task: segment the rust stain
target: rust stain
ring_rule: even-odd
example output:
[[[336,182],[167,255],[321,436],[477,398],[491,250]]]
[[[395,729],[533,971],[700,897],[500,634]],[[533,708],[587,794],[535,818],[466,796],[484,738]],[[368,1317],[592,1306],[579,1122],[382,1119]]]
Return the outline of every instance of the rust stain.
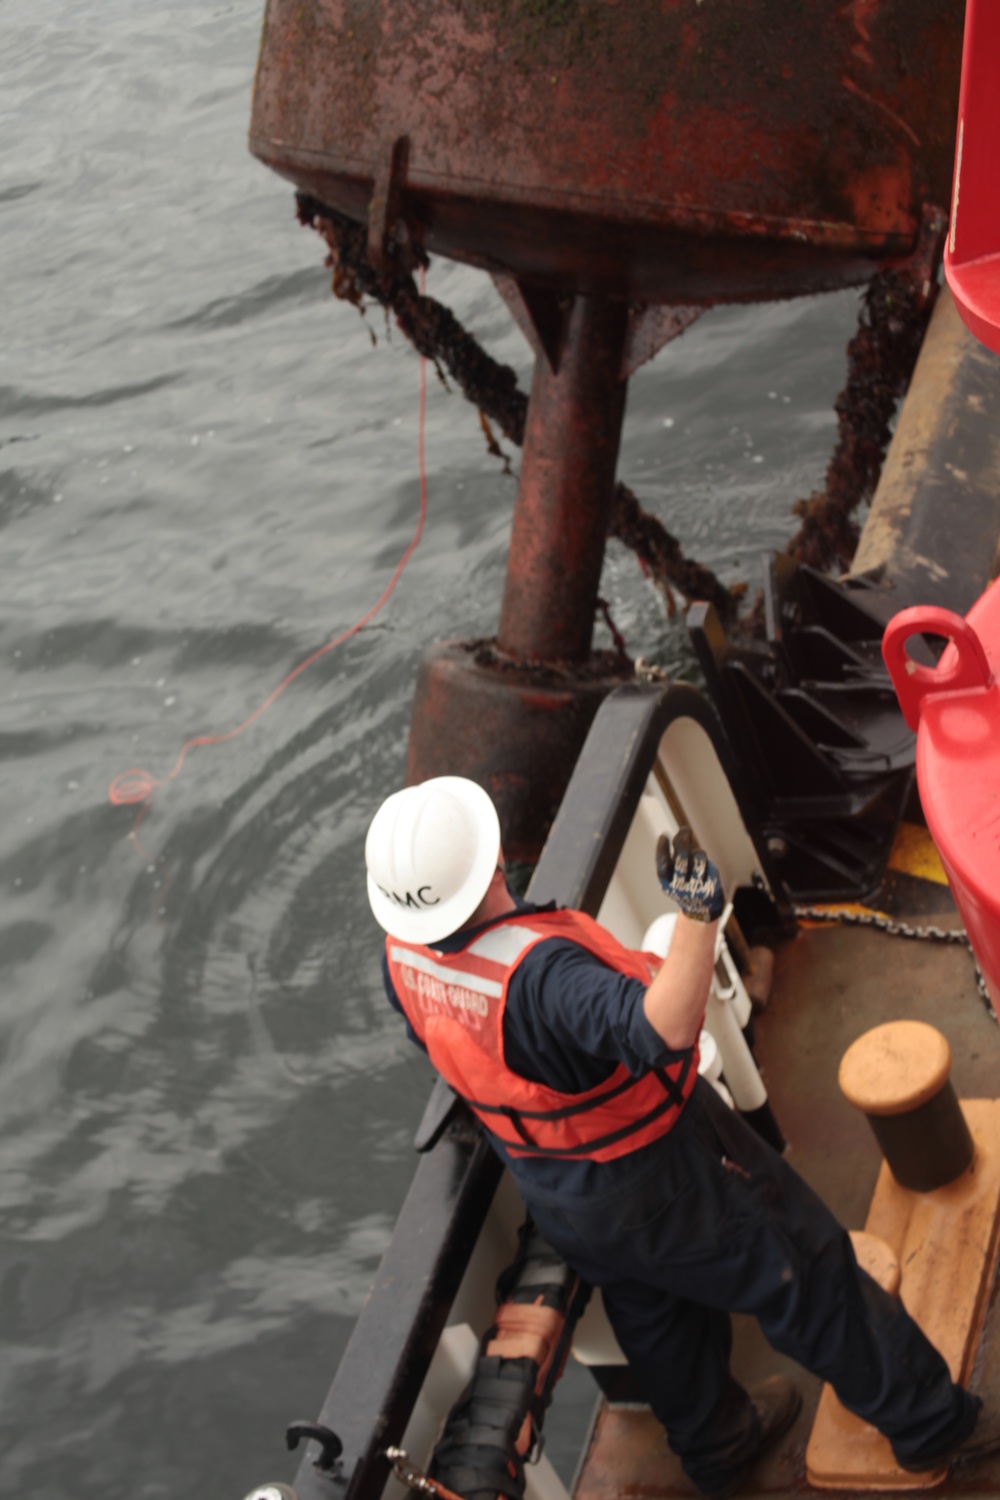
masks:
[[[948,201],[961,52],[961,19],[948,0],[869,0],[844,9],[835,2],[812,7],[807,20],[784,0],[736,0],[695,7],[683,0],[468,0],[449,6],[423,0],[269,0],[254,101],[251,149],[329,207],[360,217],[386,140],[411,137],[410,212],[426,232],[428,247],[457,258],[572,285],[588,279],[647,300],[764,296],[863,280],[878,258],[910,249],[923,201]],[[888,169],[877,194],[856,192],[857,181]],[[749,261],[746,240],[763,242]]]

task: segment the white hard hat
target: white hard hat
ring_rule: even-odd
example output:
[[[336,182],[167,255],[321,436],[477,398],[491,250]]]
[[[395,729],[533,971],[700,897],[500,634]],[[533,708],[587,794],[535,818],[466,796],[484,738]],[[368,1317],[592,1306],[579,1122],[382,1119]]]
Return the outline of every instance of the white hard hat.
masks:
[[[459,930],[482,902],[497,867],[501,844],[499,817],[489,794],[472,780],[444,775],[395,793],[382,804],[369,827],[365,850],[369,903],[378,922],[388,933],[405,941],[432,944]]]

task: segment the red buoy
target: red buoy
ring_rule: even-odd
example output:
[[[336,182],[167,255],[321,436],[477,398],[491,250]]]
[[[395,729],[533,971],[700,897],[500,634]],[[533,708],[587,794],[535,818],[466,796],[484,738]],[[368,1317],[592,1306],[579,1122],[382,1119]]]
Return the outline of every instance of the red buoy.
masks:
[[[923,810],[988,989],[994,1010],[1000,1015],[1000,680],[1000,584],[993,584],[964,618],[943,608],[918,606],[902,611],[888,624],[882,648],[906,720],[917,732],[917,776]],[[950,641],[936,668],[919,665],[907,654],[907,642],[916,635],[942,636]]]
[[[997,60],[1000,55],[1000,7],[992,0],[967,0],[950,231],[944,258],[947,279],[963,321],[978,339],[996,352],[1000,352],[1000,194],[997,190],[997,166],[1000,161],[1000,89],[997,78]]]

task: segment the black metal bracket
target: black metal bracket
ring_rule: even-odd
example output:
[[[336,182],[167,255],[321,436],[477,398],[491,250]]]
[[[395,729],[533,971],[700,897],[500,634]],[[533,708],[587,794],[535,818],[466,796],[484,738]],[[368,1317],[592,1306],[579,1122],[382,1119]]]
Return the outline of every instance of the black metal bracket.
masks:
[[[392,251],[405,246],[409,239],[404,214],[404,195],[410,155],[410,140],[403,134],[384,145],[375,169],[368,221],[368,254],[371,261],[379,271],[385,272],[390,269]]]
[[[343,1445],[336,1433],[323,1424],[305,1421],[296,1421],[289,1424],[285,1434],[288,1451],[295,1451],[302,1440],[313,1440],[321,1444],[321,1453],[314,1462],[314,1467],[325,1472],[332,1471],[343,1453]]]
[[[687,621],[705,680],[741,768],[751,816],[760,829],[780,880],[794,901],[858,899],[878,888],[913,779],[916,739],[904,723],[881,653],[883,621],[863,585],[847,586],[781,554],[766,559],[764,598],[765,642],[742,645],[729,641],[712,605],[693,605]]]

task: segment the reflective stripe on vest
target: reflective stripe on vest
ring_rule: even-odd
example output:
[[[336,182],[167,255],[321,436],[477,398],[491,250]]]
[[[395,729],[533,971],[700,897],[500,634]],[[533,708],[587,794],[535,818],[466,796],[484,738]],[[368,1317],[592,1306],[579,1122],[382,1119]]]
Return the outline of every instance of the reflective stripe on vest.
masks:
[[[388,972],[412,1029],[426,1047],[434,1065],[512,1156],[538,1155],[606,1161],[633,1151],[669,1132],[697,1079],[697,1050],[691,1049],[676,1062],[635,1079],[621,1063],[606,1081],[585,1092],[571,1095],[525,1079],[506,1065],[503,1041],[503,1021],[510,978],[527,953],[538,943],[552,937],[572,941],[615,970],[648,985],[653,955],[648,958],[624,947],[599,924],[581,913],[567,910],[513,915],[487,929],[459,952],[447,953],[392,938],[387,940]]]

